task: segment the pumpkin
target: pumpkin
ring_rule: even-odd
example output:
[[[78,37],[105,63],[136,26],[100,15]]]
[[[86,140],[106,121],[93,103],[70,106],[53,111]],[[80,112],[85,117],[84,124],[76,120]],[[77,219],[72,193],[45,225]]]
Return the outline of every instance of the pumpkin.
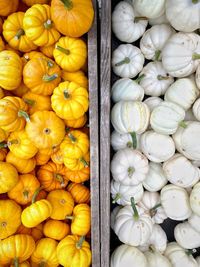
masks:
[[[20,234],[16,234],[16,235],[11,236],[1,241],[0,246],[0,263],[3,264],[14,264],[14,266],[19,266],[19,263],[26,261],[31,255],[35,249],[35,242],[33,238],[29,235]]]
[[[46,4],[50,1],[48,0],[22,0],[27,6],[31,6],[35,4]]]
[[[25,130],[27,133],[29,138],[38,149],[52,148],[60,144],[64,137],[65,133],[65,126],[63,121],[58,117],[57,117],[55,113],[51,111],[37,111],[30,117],[30,121],[26,126]]]
[[[46,95],[51,95],[54,89],[59,83],[61,79],[60,77],[61,75],[61,71],[57,64],[53,61],[51,59],[38,57],[34,57],[25,64],[23,71],[23,77],[25,85],[29,88],[32,93]]]
[[[21,56],[21,52],[20,51],[13,48],[9,46],[10,45],[6,43],[5,46],[5,50],[11,51],[16,53],[14,54],[18,54],[16,55]],[[22,64],[22,68],[23,66],[23,62],[21,62]]]
[[[29,114],[31,115],[35,112],[41,110],[39,111],[47,110],[51,110],[51,101],[49,96],[47,96],[35,94],[31,92],[28,92],[24,94],[22,98],[24,101],[29,107]]]
[[[192,213],[192,215],[188,218],[188,222],[192,228],[198,232],[199,234],[200,232],[199,224],[200,220],[200,216],[196,215],[198,214]]]
[[[110,220],[110,226],[113,231],[114,231],[114,227],[116,216],[117,215],[119,211],[123,206],[117,206],[119,205],[115,206],[113,210],[111,211]]]
[[[33,51],[23,54],[22,60],[24,63],[24,65],[30,60],[34,58],[46,58],[43,53],[36,51]]]
[[[44,165],[49,161],[51,156],[47,154],[43,153],[43,150],[39,150],[36,155],[35,157],[36,163],[37,166]]]
[[[91,214],[90,208],[87,204],[83,203],[84,204],[79,204],[75,206],[73,210],[73,214],[70,216],[66,216],[66,219],[70,219],[71,221],[71,233],[75,235],[84,236],[89,232],[91,225]]]
[[[21,222],[21,209],[19,205],[12,200],[0,200],[0,238],[1,240],[6,238],[11,235],[15,233],[18,227],[20,226]]]
[[[15,89],[20,85],[22,76],[22,63],[20,58],[15,52],[7,50],[5,50],[0,52],[0,86],[5,89],[7,90],[11,90]]]
[[[8,192],[10,190],[15,187],[19,179],[18,173],[15,167],[11,164],[7,162],[1,162],[0,160],[0,194]]]
[[[3,18],[0,17],[0,33],[2,33],[3,27]]]
[[[45,4],[44,5],[40,4],[35,4],[27,10],[24,16],[23,23],[24,30],[27,36],[35,45],[40,46],[48,46],[53,44],[59,39],[60,35],[60,34],[55,27],[52,18],[50,11],[50,6]]]
[[[129,185],[137,185],[146,179],[146,174],[147,174],[149,169],[148,162],[147,158],[139,151],[137,150],[133,150],[129,148],[125,148],[116,152],[111,162],[111,172],[114,179],[116,181],[128,186]]]
[[[32,228],[29,228],[25,227],[22,223],[17,230],[17,232],[15,233],[20,234],[27,234],[32,236],[35,241],[35,242],[39,240],[43,237],[43,226],[42,224],[38,224],[36,227]]]
[[[70,193],[65,191],[66,190],[53,190],[48,194],[47,199],[51,204],[52,206],[52,211],[51,216],[50,214],[51,219],[59,220],[63,220],[65,219],[67,215],[71,215],[74,207],[74,201]]]
[[[73,37],[79,37],[88,32],[92,25],[93,20],[94,16],[94,11],[93,7],[92,2],[91,0],[53,0],[51,3],[51,11],[53,22],[54,22],[57,29],[64,35],[70,36]],[[83,12],[87,9],[87,13]]]
[[[17,88],[13,90],[12,89],[12,93],[16,96],[21,97],[30,90],[28,88],[22,81],[20,85],[18,88]]]
[[[89,190],[85,185],[81,184],[74,183],[70,183],[67,187],[67,191],[71,194],[75,202],[75,203],[79,204],[84,203],[88,204],[90,201],[90,192]]]
[[[165,0],[160,0],[159,2],[155,0],[151,1],[152,0],[145,0],[141,1],[139,0],[135,0],[137,1],[133,1],[133,5],[137,12],[143,16],[144,16],[148,18],[156,18],[160,16],[164,13],[165,9]]]
[[[30,140],[28,137],[27,133],[23,130],[21,131],[19,131],[13,132],[9,135],[7,145],[8,143],[8,147],[13,154],[18,157],[24,159],[29,159],[33,157],[34,157],[38,150]]]
[[[149,18],[148,20],[150,25],[153,26],[159,24],[169,24],[169,22],[167,18],[165,13],[163,13],[163,14],[156,18]]]
[[[84,237],[80,237],[76,235],[68,235],[68,236],[61,240],[58,245],[56,250],[59,263],[64,266],[65,266],[67,262],[70,267],[78,267],[76,266],[85,267],[89,267],[91,264],[91,252],[89,242],[85,241]]]
[[[63,158],[64,162],[64,164],[70,171],[74,171],[70,173],[67,173],[70,175],[68,176],[75,175],[76,171],[78,176],[81,177],[81,172],[77,172],[89,167],[90,157],[89,151],[88,153],[79,158],[71,158],[65,157]],[[89,171],[84,171],[84,178],[86,173],[87,177],[88,177]],[[71,178],[68,180],[74,181],[72,177],[72,180]],[[77,175],[76,177],[75,179],[77,179]]]
[[[34,169],[36,165],[36,161],[35,158],[27,159],[29,160],[18,158],[20,157],[16,157],[12,152],[8,152],[7,156],[6,157],[6,162],[10,163],[11,164],[15,167],[17,171],[23,174],[30,173]]]
[[[198,98],[195,102],[192,108],[193,113],[195,117],[199,122],[200,120],[200,98]]]
[[[70,229],[69,225],[64,222],[56,220],[52,220],[50,219],[44,224],[43,231],[45,236],[56,240],[61,240],[70,233]]]
[[[62,70],[62,72],[61,76],[64,81],[74,82],[80,86],[84,88],[88,88],[88,80],[86,76],[83,71],[80,70],[75,72],[68,72],[64,70]]]
[[[84,164],[80,162],[77,162],[76,158],[75,160],[68,160],[65,164],[71,167],[73,164],[73,168],[79,166],[79,168],[82,164],[83,168],[80,170],[72,170],[68,169],[67,173],[67,177],[71,182],[78,183],[82,183],[88,180],[89,180],[90,174],[90,169],[87,162],[85,163],[87,163],[84,167]]]
[[[8,133],[2,129],[0,127],[0,143],[1,143],[6,140],[9,135],[9,133]]]
[[[51,44],[53,45],[46,46],[42,46],[39,48],[42,54],[43,54],[47,57],[53,59],[53,51],[55,47],[55,44]]]
[[[161,60],[162,56],[162,50],[165,45],[172,34],[176,33],[175,32],[171,26],[166,24],[163,24],[159,23],[159,25],[156,25],[147,30],[142,37],[140,41],[140,48],[146,59],[151,60]],[[162,34],[162,38],[161,36]]]
[[[5,49],[5,45],[3,40],[1,36],[0,37],[0,51],[6,50]]]
[[[27,261],[21,263],[20,262],[19,267],[30,267],[31,266],[29,262]],[[16,267],[13,265],[9,266],[12,267]]]
[[[17,8],[18,8],[19,0],[12,0],[7,2],[6,0],[6,2],[3,0],[1,0],[0,3],[0,16],[7,16],[12,13],[16,12]]]
[[[163,102],[163,99],[159,97],[150,97],[146,98],[144,102],[148,107],[151,113],[157,106],[159,106],[160,103]]]
[[[144,63],[144,57],[141,51],[138,47],[134,46],[131,44],[122,44],[116,48],[113,52],[112,57],[112,68],[114,73],[120,77],[125,78],[133,78],[142,70]]]
[[[112,29],[114,33],[119,40],[123,42],[131,43],[139,39],[144,33],[147,26],[148,22],[147,18],[141,17],[138,14],[134,9],[132,5],[127,2],[123,1],[121,1],[116,5],[112,14]]]
[[[39,188],[40,184],[36,177],[34,175],[30,174],[19,175],[19,180],[18,182],[13,189],[11,189],[8,193],[9,198],[14,200],[18,203],[22,205],[25,205],[31,202],[33,196],[36,190]]]
[[[71,82],[65,81],[67,82],[60,83],[59,86],[54,89],[53,94],[51,98],[51,101],[52,107],[55,112],[60,118],[68,120],[72,119],[77,119],[84,115],[84,114],[88,109],[89,104],[88,99],[88,93],[87,89],[84,88],[73,82]]]
[[[200,206],[199,195],[200,183],[197,183],[193,188],[190,194],[190,205],[192,210],[196,215],[200,216]]]
[[[197,87],[200,88],[200,67],[198,66],[196,70],[195,80],[196,82]]]
[[[24,52],[28,52],[32,50],[35,50],[37,47],[27,36],[25,33],[23,25],[24,16],[24,12],[17,12],[8,16],[3,25],[3,35],[8,44],[13,48],[20,51]]]
[[[130,148],[139,149],[140,141],[140,135],[136,134],[136,141],[135,138],[135,134],[133,133],[127,133],[121,134],[114,130],[111,135],[111,145],[114,150],[117,151],[121,149],[123,149],[127,147]]]
[[[64,163],[63,160],[63,155],[60,149],[58,151],[54,152],[51,156],[51,160],[56,164],[63,164]]]
[[[7,149],[0,149],[0,161],[4,161],[8,152]]]
[[[77,129],[75,128],[80,128],[84,126],[85,125],[87,121],[87,117],[86,112],[84,115],[76,119],[68,120],[64,120],[64,121],[66,125],[66,126],[71,127]]]
[[[59,265],[56,253],[57,244],[59,244],[56,241],[50,238],[42,238],[36,245],[36,246],[35,250],[31,256],[31,261],[38,264],[38,266],[42,266],[43,263],[43,266],[52,267],[56,267]]]
[[[146,258],[148,263],[148,267],[161,267],[159,266],[166,267],[172,267],[171,263],[170,262],[167,258],[167,257],[164,256],[160,253],[156,251],[150,250],[144,253],[144,254]]]
[[[48,163],[40,167],[37,173],[38,180],[40,181],[42,188],[49,192],[56,189],[60,189],[66,187],[67,183],[68,185],[68,180],[66,175],[67,171],[67,170],[65,166],[56,164],[50,161]]]

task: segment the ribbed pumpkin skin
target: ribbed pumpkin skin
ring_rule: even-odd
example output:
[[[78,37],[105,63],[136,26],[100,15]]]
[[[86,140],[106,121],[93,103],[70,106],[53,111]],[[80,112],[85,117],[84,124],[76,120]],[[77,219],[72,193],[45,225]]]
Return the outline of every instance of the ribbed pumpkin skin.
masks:
[[[68,224],[64,222],[56,220],[48,220],[45,224],[43,229],[44,233],[45,236],[56,240],[61,240],[70,233],[70,228]]]
[[[46,4],[50,1],[48,0],[22,0],[27,6],[31,6],[35,4]]]
[[[62,70],[62,76],[61,76],[64,81],[74,82],[76,83],[82,87],[86,88],[87,90],[88,86],[88,80],[86,76],[83,71],[80,70],[76,72],[69,72]]]
[[[17,183],[19,179],[18,173],[15,167],[11,164],[7,162],[0,162],[0,194],[5,193],[12,189]]]
[[[11,0],[7,1],[3,0],[0,0],[0,16],[7,16],[12,13],[15,12],[16,12],[17,8],[18,8],[19,0]]]
[[[70,192],[74,200],[77,204],[86,203],[86,204],[89,203],[90,199],[90,192],[88,188],[82,184],[72,183],[70,183],[67,188],[68,192]]]

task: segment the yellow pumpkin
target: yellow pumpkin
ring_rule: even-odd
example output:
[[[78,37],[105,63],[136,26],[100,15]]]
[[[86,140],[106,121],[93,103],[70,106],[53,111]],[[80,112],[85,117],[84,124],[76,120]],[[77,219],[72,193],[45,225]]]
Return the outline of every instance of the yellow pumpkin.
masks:
[[[49,161],[51,156],[42,152],[41,151],[43,150],[39,150],[36,155],[35,157],[36,161],[36,164],[37,166],[44,165]]]
[[[0,33],[2,33],[3,27],[3,20],[0,16]]]
[[[74,207],[74,201],[70,193],[64,190],[56,190],[52,191],[48,194],[47,199],[51,204],[53,209],[52,210],[52,214],[51,212],[50,218],[57,220],[63,220],[65,219],[67,215],[71,215],[72,212]]]
[[[1,99],[5,96],[4,91],[0,86],[0,99]]]
[[[56,249],[58,244],[54,239],[48,238],[41,238],[43,239],[39,240],[36,246],[36,248],[31,257],[31,261],[38,264],[38,266],[52,267],[56,267],[59,266],[58,260],[57,258]]]
[[[4,21],[3,26],[3,35],[8,44],[13,48],[17,50],[19,50],[23,52],[28,52],[32,50],[34,50],[38,47],[27,37],[23,28],[23,26],[24,12],[17,12],[8,16],[6,20]]]
[[[33,228],[29,228],[25,227],[22,223],[17,230],[17,232],[15,233],[20,234],[27,234],[32,236],[35,241],[36,242],[42,238],[43,236],[43,226],[44,225],[40,224]]]
[[[16,96],[21,97],[26,93],[29,91],[28,87],[22,82],[19,87],[13,90],[12,89],[12,93]]]
[[[93,7],[92,2],[91,0],[52,0],[51,5],[51,10],[52,18],[55,24],[57,29],[64,35],[65,35],[73,37],[79,37],[88,32],[90,28],[92,25],[94,15],[94,11]]]
[[[0,51],[6,50],[5,49],[5,45],[3,40],[1,36],[0,37]]]
[[[81,184],[74,183],[70,183],[67,188],[67,191],[70,192],[75,202],[79,204],[84,203],[89,203],[90,199],[90,191],[85,185]]]
[[[22,262],[20,265],[19,263],[19,267],[31,267],[30,263],[28,261],[24,261],[26,262]],[[10,265],[10,267],[16,267],[14,265]]]
[[[56,220],[52,220],[50,219],[44,224],[43,231],[45,236],[56,240],[61,240],[70,233],[70,229],[69,225],[64,222]]]
[[[55,26],[51,18],[50,7],[49,5],[35,4],[27,10],[24,17],[23,24],[24,30],[27,36],[35,45],[40,46],[48,46],[53,44],[59,39],[60,35],[60,34],[55,27]]]
[[[66,36],[67,37],[61,37],[56,44],[53,53],[53,55],[57,64],[63,69],[69,72],[74,72],[79,70],[84,64],[87,58],[87,48],[85,43],[83,40]]]
[[[55,44],[51,44],[53,45],[46,46],[42,46],[40,47],[40,51],[46,56],[49,58],[52,58],[53,60],[53,51],[55,47]]]
[[[4,239],[13,234],[16,232],[21,223],[21,207],[16,203],[12,200],[0,200],[0,239]]]
[[[23,77],[25,85],[29,88],[32,93],[44,95],[51,95],[54,89],[59,83],[61,79],[61,71],[57,64],[53,61],[50,59],[43,57],[34,57],[25,64],[23,71]]]
[[[61,76],[64,81],[74,82],[80,86],[86,88],[88,88],[88,80],[86,76],[83,71],[80,70],[75,72],[69,72],[62,70],[62,74]]]
[[[56,164],[63,164],[64,163],[63,160],[63,155],[60,149],[58,151],[54,152],[51,156],[51,160]]]
[[[25,130],[21,130],[23,131],[18,131],[11,133],[9,137],[8,138],[8,143],[7,141],[8,147],[13,154],[18,157],[24,159],[29,159],[35,156],[38,150],[31,141],[28,137],[27,132],[26,134]]]
[[[41,110],[39,111],[46,110],[51,110],[51,100],[49,96],[46,96],[35,94],[31,92],[28,92],[24,94],[22,98],[23,98],[24,102],[29,106],[29,114],[31,115],[35,112]]]
[[[16,12],[17,8],[18,8],[19,0],[11,0],[7,1],[3,0],[0,0],[0,16],[7,16],[12,13]]]
[[[9,134],[7,132],[0,128],[0,143],[6,140]]]
[[[13,51],[5,50],[0,52],[0,86],[5,89],[7,90],[11,90],[15,89],[20,85],[22,77],[22,63],[20,57]]]
[[[91,252],[89,242],[85,241],[84,237],[80,237],[76,235],[69,235],[60,241],[57,247],[57,255],[59,263],[64,266],[77,267],[89,267],[91,264]]]
[[[5,193],[12,189],[17,183],[19,179],[18,173],[15,167],[11,164],[7,162],[0,162],[0,194]]]
[[[0,149],[0,161],[4,161],[6,157],[7,153],[7,149]]]
[[[30,118],[30,122],[26,124],[26,128],[25,129],[30,139],[38,149],[52,148],[60,144],[62,141],[64,137],[65,133],[65,126],[63,121],[58,117],[56,115],[53,111],[36,111]]]
[[[46,4],[50,1],[48,0],[22,0],[27,6],[31,6],[35,4]]]
[[[14,200],[18,203],[22,205],[25,205],[31,202],[33,196],[36,190],[40,187],[40,183],[36,177],[34,175],[30,174],[19,175],[19,180],[18,182],[13,189],[11,189],[8,193],[9,198]]]
[[[14,266],[19,266],[19,263],[21,263],[27,260],[32,254],[35,249],[35,242],[33,238],[29,235],[20,234],[16,234],[5,239],[0,242],[0,263],[3,264],[14,264]]]
[[[64,164],[69,170],[76,171],[80,171],[84,169],[85,168],[89,167],[90,157],[89,152],[87,153],[81,157],[79,158],[73,158],[63,157],[64,163]]]
[[[25,63],[24,65],[30,60],[34,58],[47,58],[40,52],[36,51],[32,51],[24,54],[23,55],[22,59]]]
[[[84,115],[87,110],[88,110],[89,104],[88,97],[88,93],[87,89],[84,88],[73,82],[70,82],[67,81],[60,83],[59,86],[54,89],[53,94],[51,98],[52,107],[53,109],[59,117],[63,119],[70,120],[77,119]]]
[[[25,174],[30,173],[34,169],[36,165],[36,161],[35,158],[30,159],[26,160],[15,156],[12,152],[9,152],[6,157],[6,162],[11,163],[16,169],[19,173]]]

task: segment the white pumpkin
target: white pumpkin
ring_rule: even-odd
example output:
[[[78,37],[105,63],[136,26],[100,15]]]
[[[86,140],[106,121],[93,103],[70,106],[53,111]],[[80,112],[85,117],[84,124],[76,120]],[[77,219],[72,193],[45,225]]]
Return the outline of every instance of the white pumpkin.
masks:
[[[118,80],[113,84],[111,93],[113,102],[115,103],[121,100],[130,100],[134,101],[135,100],[142,101],[144,97],[144,90],[137,82],[128,78],[123,78]]]
[[[182,78],[175,81],[167,90],[165,94],[165,100],[168,101],[172,102],[180,106],[185,110],[188,110],[192,105],[198,96],[199,95],[199,91],[194,81],[190,79],[186,78]]]
[[[192,108],[193,112],[194,115],[197,120],[200,121],[200,98],[198,98],[195,102]]]
[[[167,18],[165,13],[160,16],[156,18],[150,18],[149,20],[149,24],[152,26],[160,24],[169,24],[169,22]]]
[[[200,182],[196,184],[193,188],[190,195],[190,203],[192,211],[199,216],[200,216]]]
[[[118,133],[117,131],[113,131],[111,135],[111,145],[114,150],[117,151],[124,148],[129,147],[127,148],[132,148],[139,149],[139,145],[140,135],[136,134],[132,133],[134,134],[129,133],[123,134]]]
[[[164,210],[161,205],[160,201],[160,197],[159,193],[155,192],[151,192],[145,191],[141,199],[138,204],[138,206],[142,207],[151,217],[154,223],[161,224],[167,217],[167,216]]]
[[[200,160],[195,160],[191,161],[194,166],[199,167],[200,167]]]
[[[156,25],[147,30],[143,35],[140,41],[140,48],[146,59],[151,60],[160,60],[162,57],[162,50],[167,41],[171,35],[175,33],[175,32],[171,26],[166,24],[158,24],[160,25]]]
[[[141,79],[140,84],[144,89],[146,95],[155,96],[159,96],[164,94],[169,86],[173,83],[174,80],[173,77],[169,76],[163,67],[161,62],[155,61],[157,62],[151,62],[149,63],[145,66],[140,74]]]
[[[147,242],[150,237],[152,233],[153,227],[153,223],[149,215],[145,213],[145,212],[142,208],[135,205],[134,200],[135,199],[131,198],[131,206],[129,205],[119,210],[118,214],[116,215],[116,219],[114,227],[114,230],[120,241],[126,244],[133,246],[138,246],[143,245]]]
[[[172,134],[176,132],[179,125],[183,120],[185,116],[185,112],[181,107],[174,103],[166,101],[164,101],[152,111],[150,118],[150,123],[153,130],[159,133],[163,134],[168,135]]]
[[[200,257],[199,255],[196,259],[196,261],[198,265],[198,267],[200,267]]]
[[[144,254],[146,257],[148,263],[148,267],[173,267],[169,260],[164,256],[160,253],[156,251],[148,250],[150,251],[145,252]]]
[[[200,28],[200,4],[198,0],[176,0],[176,4],[174,6],[174,0],[167,0],[166,3],[166,14],[167,18],[172,26],[178,31],[189,32],[195,31],[196,29]]]
[[[148,18],[156,18],[162,15],[165,11],[165,0],[133,0],[133,5],[137,12],[143,16],[147,17]]]
[[[170,184],[162,188],[161,192],[160,194],[162,207],[163,207],[166,214],[170,219],[180,221],[184,220],[190,217],[192,213],[191,206],[190,208],[190,203],[187,191],[183,188]]]
[[[123,206],[127,205],[131,205],[131,200],[130,202],[131,197],[134,197],[135,203],[139,202],[142,198],[144,191],[142,184],[139,184],[135,186],[127,186],[115,181],[116,180],[112,180],[111,183],[111,193],[113,201],[113,203],[116,203]]]
[[[199,168],[194,166],[187,158],[182,155],[177,153],[171,158],[163,164],[163,167],[164,173],[166,177],[172,184],[185,188],[191,187],[197,183],[199,181],[200,177],[200,170]]]
[[[144,267],[148,267],[147,263],[146,258],[140,250],[132,246],[124,245],[120,245],[122,246],[117,247],[113,253],[112,252],[111,261],[111,267],[134,267],[139,267],[137,266]]]
[[[113,126],[116,131],[122,134],[125,133],[131,133],[136,132],[134,133],[140,134],[144,132],[147,128],[149,123],[150,113],[148,106],[144,103],[139,101],[118,101],[120,102],[116,103],[112,109],[111,114],[111,121]]]
[[[190,253],[175,242],[171,242],[170,244],[169,242],[165,252],[165,256],[169,259],[172,264],[173,267],[198,267],[198,265],[194,258]]]
[[[195,229],[199,234],[200,232],[200,216],[196,215],[198,214],[193,213],[188,219],[188,223],[190,224],[193,229]]]
[[[149,170],[144,181],[143,180],[143,185],[145,189],[151,192],[155,192],[159,191],[166,185],[168,181],[167,178],[166,178],[162,168],[162,165],[158,163],[150,162],[149,165]]]
[[[200,61],[200,37],[198,34],[192,33],[185,33],[179,32],[170,37],[162,51],[162,61],[164,69],[172,76],[177,77],[185,77],[193,73],[196,69]],[[175,19],[177,20],[176,16]]]
[[[112,56],[112,64],[113,72],[120,77],[125,78],[133,78],[142,70],[144,63],[144,57],[141,51],[138,47],[134,46],[131,44],[122,44],[115,49]]]
[[[159,97],[149,97],[145,99],[144,102],[148,107],[150,111],[151,113],[155,107],[156,108],[162,101],[163,103],[163,99]]]
[[[113,231],[114,231],[114,227],[116,216],[121,208],[122,208],[122,206],[118,206],[118,205],[112,210],[110,220],[110,226]]]
[[[186,157],[189,159],[194,160],[200,160],[200,137],[199,139],[200,133],[200,122],[194,121],[189,121],[185,122],[185,127],[179,127],[177,131],[173,136],[174,141],[176,146],[176,149]]]
[[[149,168],[147,159],[140,151],[131,149],[130,148],[125,148],[116,152],[111,162],[111,172],[114,179],[119,182],[125,185],[137,185],[141,183],[145,178]]]
[[[194,110],[190,109],[186,111],[184,121],[196,121],[196,119],[193,113],[193,111]]]
[[[196,82],[198,88],[200,89],[200,66],[199,64],[196,70],[196,74],[195,78]]]
[[[186,249],[192,249],[196,248],[200,246],[200,233],[197,232],[188,222],[184,222],[179,224],[175,227],[174,232],[175,239],[180,246]]]
[[[147,131],[141,135],[140,142],[140,147],[142,151],[149,160],[153,162],[160,163],[165,161],[169,159],[174,155],[175,151],[175,145],[173,139],[169,136],[157,133],[152,130],[151,131]],[[164,147],[165,149],[162,148]]]
[[[132,5],[127,2],[123,1],[121,1],[116,5],[114,10],[112,14],[112,29],[114,33],[119,40],[123,42],[131,43],[137,40],[142,36],[145,31],[145,30],[148,23],[147,17],[145,20],[144,18],[140,19],[140,18],[135,10],[134,10]]]

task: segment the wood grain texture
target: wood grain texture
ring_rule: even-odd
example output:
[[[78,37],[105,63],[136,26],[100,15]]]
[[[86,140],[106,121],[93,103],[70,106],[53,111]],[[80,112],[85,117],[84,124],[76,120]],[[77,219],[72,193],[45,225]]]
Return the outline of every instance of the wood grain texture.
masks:
[[[101,267],[109,267],[110,263],[110,95],[111,73],[111,0],[101,0],[101,7],[102,5],[101,14],[101,57],[100,64],[101,62],[100,75],[100,86],[101,92],[100,97],[101,101],[100,105],[101,109],[100,120],[100,193],[101,227]]]
[[[96,0],[93,0],[94,9],[96,10],[95,15],[93,26],[88,34],[88,66],[89,88],[89,99],[90,103],[89,112],[90,136],[90,158],[91,156],[90,167],[91,172],[90,176],[91,198],[91,223],[92,221],[91,230],[91,237],[92,259],[92,267],[100,267],[100,220],[99,211],[100,207],[99,171],[99,125],[98,102],[98,66],[97,43],[97,5]]]

